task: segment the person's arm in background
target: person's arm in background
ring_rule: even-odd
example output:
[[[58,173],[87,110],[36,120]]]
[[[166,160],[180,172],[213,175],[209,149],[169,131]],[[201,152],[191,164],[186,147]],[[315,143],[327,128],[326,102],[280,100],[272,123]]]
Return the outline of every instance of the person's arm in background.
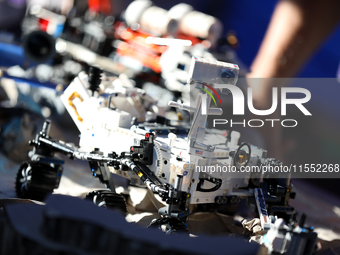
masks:
[[[251,70],[250,77],[259,78],[293,77],[301,68],[306,61],[334,29],[340,21],[340,0],[282,0],[277,5],[273,15],[260,49],[251,66]]]
[[[340,0],[282,0],[277,5],[272,17],[264,39],[256,57],[252,64],[250,69],[249,78],[271,78],[294,77],[308,59],[334,29],[340,21]],[[249,85],[253,87],[253,94],[254,106],[260,109],[268,109],[271,104],[271,96],[273,84],[269,82],[252,84]],[[271,138],[265,140],[269,154],[282,159],[281,150],[282,146],[280,125],[275,128],[270,127],[266,130],[262,130]],[[271,116],[274,118],[280,116]]]

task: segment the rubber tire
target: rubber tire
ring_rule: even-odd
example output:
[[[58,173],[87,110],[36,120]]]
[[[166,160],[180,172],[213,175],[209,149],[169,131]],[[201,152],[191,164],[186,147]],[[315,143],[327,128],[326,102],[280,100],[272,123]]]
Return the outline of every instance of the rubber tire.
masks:
[[[22,163],[18,171],[16,178],[15,187],[16,193],[19,198],[30,199],[34,200],[43,201],[48,195],[52,193],[54,189],[59,178],[55,169],[48,164],[37,162],[31,162]]]
[[[123,195],[113,192],[109,190],[96,190],[87,194],[85,197],[86,200],[89,200],[100,207],[101,207],[109,209],[115,209],[125,214],[127,212],[125,199]]]

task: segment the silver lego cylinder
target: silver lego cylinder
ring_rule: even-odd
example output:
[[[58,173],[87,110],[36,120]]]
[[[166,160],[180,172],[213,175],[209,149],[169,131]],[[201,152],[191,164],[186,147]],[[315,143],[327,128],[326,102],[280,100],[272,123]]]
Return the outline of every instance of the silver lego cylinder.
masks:
[[[49,136],[50,129],[51,125],[51,120],[48,119],[46,120],[45,121],[42,128],[41,134],[45,136]]]
[[[177,176],[175,182],[175,186],[174,186],[177,191],[181,190],[182,183],[183,179],[183,175],[181,174],[177,174]]]

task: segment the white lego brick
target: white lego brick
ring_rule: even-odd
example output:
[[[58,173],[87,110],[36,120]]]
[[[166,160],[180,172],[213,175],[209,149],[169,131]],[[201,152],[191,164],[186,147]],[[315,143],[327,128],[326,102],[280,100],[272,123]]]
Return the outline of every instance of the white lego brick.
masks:
[[[143,105],[140,103],[138,98],[125,97],[121,97],[117,96],[119,97],[112,97],[111,101],[115,107],[123,111],[130,113],[132,117],[136,117],[139,121],[143,120],[145,117],[145,111]]]
[[[241,136],[240,132],[236,131],[232,131],[230,137],[231,138],[230,141],[230,146],[237,146],[239,141],[240,136]]]
[[[80,137],[79,145],[81,149],[81,150],[89,152],[94,150],[94,144],[96,139],[97,139],[94,135],[93,130],[83,130]]]
[[[84,128],[83,125],[83,120],[84,116],[83,116],[79,113],[79,109],[82,103],[86,100],[90,98],[90,97],[86,89],[87,79],[87,75],[83,72],[81,72],[66,89],[62,95],[61,96],[61,100],[71,117],[80,131]]]
[[[101,128],[94,128],[94,129],[83,131],[81,135],[80,143],[80,147],[84,150],[90,152],[94,150],[95,148],[99,148],[102,151],[108,141],[108,139],[107,139],[109,131],[105,129]]]
[[[106,129],[111,130],[118,128],[116,127],[125,128],[130,128],[131,126],[131,122],[132,118],[131,115],[127,112],[118,110],[114,110],[107,108],[101,108],[100,111],[100,120],[103,124],[103,125]]]
[[[97,98],[91,97],[82,102],[77,109],[79,114],[83,119],[83,128],[86,129],[91,129],[95,127],[101,127],[100,122],[101,124],[99,117],[99,110],[101,107],[100,103]]]
[[[236,85],[238,74],[239,69],[238,65],[229,63],[206,59],[202,58],[192,57],[191,63],[189,71],[188,82],[194,81],[197,82],[211,84],[225,84]]]

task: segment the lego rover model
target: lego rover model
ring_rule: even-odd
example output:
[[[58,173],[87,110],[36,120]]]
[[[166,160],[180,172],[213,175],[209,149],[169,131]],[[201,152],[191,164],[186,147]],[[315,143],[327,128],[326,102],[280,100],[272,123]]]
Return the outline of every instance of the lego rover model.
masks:
[[[269,228],[270,222],[269,214],[287,218],[295,209],[288,204],[293,194],[290,179],[285,176],[259,172],[242,172],[240,168],[248,166],[258,166],[281,165],[279,161],[266,157],[265,150],[247,143],[237,144],[241,133],[206,129],[207,116],[221,114],[223,109],[210,107],[211,97],[206,96],[223,84],[236,85],[239,69],[237,65],[193,57],[189,74],[189,85],[200,89],[195,106],[186,105],[175,102],[169,102],[169,106],[180,108],[193,114],[191,124],[178,121],[172,121],[158,115],[160,111],[157,107],[155,101],[146,95],[145,91],[133,87],[124,76],[112,81],[101,81],[101,70],[94,67],[89,75],[81,72],[64,92],[61,99],[81,134],[78,148],[65,142],[52,139],[49,134],[51,122],[46,120],[41,131],[30,143],[34,148],[30,155],[31,161],[23,163],[19,170],[16,181],[16,192],[19,197],[41,199],[58,187],[62,174],[64,161],[57,157],[57,153],[64,154],[70,158],[88,161],[93,175],[106,185],[109,190],[99,190],[90,193],[86,196],[100,206],[115,207],[122,210],[126,210],[124,199],[121,195],[116,193],[112,173],[129,179],[132,184],[146,187],[160,196],[167,205],[159,210],[160,218],[150,225],[166,225],[168,233],[187,228],[189,205],[198,204],[209,204],[219,206],[237,203],[244,198],[257,205],[263,228]],[[212,171],[211,169],[228,169],[235,171]]]

